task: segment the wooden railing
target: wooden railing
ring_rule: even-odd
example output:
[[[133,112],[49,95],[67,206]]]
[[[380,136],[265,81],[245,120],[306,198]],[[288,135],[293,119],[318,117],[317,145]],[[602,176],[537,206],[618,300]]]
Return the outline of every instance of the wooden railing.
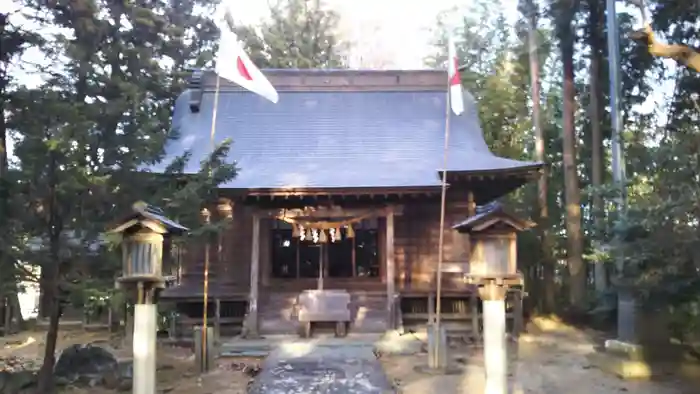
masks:
[[[441,304],[441,321],[449,325],[457,324],[470,331],[474,339],[481,340],[483,317],[481,311],[481,301],[475,291],[459,296],[453,295],[442,297]],[[405,294],[401,297],[403,301],[399,307],[403,324],[409,325],[416,324],[420,325],[428,323],[435,317],[435,300],[434,293],[426,294]],[[511,335],[517,336],[523,331],[523,312],[522,303],[524,292],[520,289],[514,288],[509,291],[506,301],[506,319]]]

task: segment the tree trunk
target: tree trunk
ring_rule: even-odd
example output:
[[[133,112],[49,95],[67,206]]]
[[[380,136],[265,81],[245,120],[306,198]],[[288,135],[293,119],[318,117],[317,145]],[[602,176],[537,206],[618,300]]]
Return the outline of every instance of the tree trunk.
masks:
[[[45,341],[45,349],[43,363],[39,373],[38,388],[38,393],[52,393],[55,389],[55,384],[53,372],[55,363],[55,356],[61,311],[61,295],[59,289],[61,261],[59,255],[61,238],[60,238],[63,228],[58,212],[58,200],[56,188],[58,183],[57,176],[57,163],[55,151],[50,151],[50,156],[48,172],[49,180],[49,202],[48,213],[49,217],[47,229],[49,236],[49,263],[42,266],[42,272],[47,270],[46,283],[43,287],[46,292],[46,300],[49,306],[49,326]]]
[[[45,349],[43,363],[39,373],[38,386],[37,393],[53,393],[55,388],[53,371],[55,363],[55,354],[59,329],[59,323],[61,307],[60,304],[58,286],[59,277],[57,267],[52,270],[51,278],[46,287],[49,293],[53,296],[49,301],[50,308],[49,319],[49,326],[45,341]],[[51,262],[51,264],[58,264],[58,262]]]
[[[594,188],[599,189],[603,183],[603,153],[601,124],[602,124],[601,114],[603,110],[601,106],[603,96],[600,81],[601,75],[600,70],[604,60],[603,56],[605,43],[602,36],[603,27],[602,23],[603,17],[601,0],[589,0],[589,24],[590,38],[589,46],[591,51],[589,85],[590,89],[590,111],[592,163],[591,177]],[[599,191],[593,194],[593,203],[594,235],[598,238],[602,236],[604,210],[602,197]],[[596,291],[600,294],[607,290],[607,276],[605,266],[599,261],[594,262],[595,284]]]
[[[540,233],[541,255],[541,263],[543,276],[542,297],[542,308],[544,312],[554,312],[555,306],[554,260],[552,254],[552,248],[551,235],[549,230],[548,209],[548,172],[545,168],[538,182],[538,228]],[[537,10],[532,0],[525,0],[526,15],[529,23],[528,34],[529,62],[530,70],[532,105],[532,120],[535,134],[536,152],[536,161],[545,162],[545,138],[542,126],[541,115],[540,70],[537,37]]]
[[[574,42],[573,21],[577,2],[569,0],[562,2],[560,18],[558,22],[561,53],[564,75],[563,98],[563,153],[567,241],[567,255],[570,278],[569,283],[569,299],[571,306],[577,309],[585,308],[587,274],[583,259],[583,246],[581,222],[580,193],[577,169],[575,120],[576,102],[574,60]]]
[[[7,127],[4,116],[0,116],[0,218],[4,218],[4,223],[10,223],[9,219],[11,214],[10,205],[10,182],[8,178],[8,172],[9,166],[7,148]],[[9,254],[5,253],[5,249],[0,248],[0,266],[7,275],[3,275],[3,280],[2,287],[8,290],[12,285],[17,286],[15,274],[14,262]],[[16,291],[9,294],[7,303],[10,307],[9,309],[12,314],[10,321],[15,320],[20,328],[24,325],[23,318],[21,314],[17,292]],[[0,114],[5,114],[5,102],[8,98],[7,90],[8,86],[8,77],[5,73],[4,69],[0,75]],[[7,17],[2,15],[0,27],[3,32],[7,27]],[[5,237],[11,237],[14,235],[8,232],[9,228],[3,229]]]

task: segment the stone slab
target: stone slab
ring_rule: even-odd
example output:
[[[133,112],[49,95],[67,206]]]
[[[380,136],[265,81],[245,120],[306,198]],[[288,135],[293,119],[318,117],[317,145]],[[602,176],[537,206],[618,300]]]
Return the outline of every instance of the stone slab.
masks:
[[[280,344],[268,357],[263,364],[261,372],[251,386],[249,394],[290,394],[295,393],[316,394],[324,393],[353,394],[379,394],[394,393],[393,389],[373,351],[373,343],[315,343],[309,341],[303,342]]]

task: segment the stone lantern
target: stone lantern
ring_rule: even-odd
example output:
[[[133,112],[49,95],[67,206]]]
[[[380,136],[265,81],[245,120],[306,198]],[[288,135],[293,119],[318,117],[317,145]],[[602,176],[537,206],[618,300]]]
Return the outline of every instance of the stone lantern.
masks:
[[[485,206],[477,207],[476,214],[452,227],[459,232],[470,236],[470,253],[469,266],[465,275],[465,282],[479,286],[479,295],[483,302],[484,347],[486,378],[486,392],[496,394],[507,394],[506,314],[506,295],[509,287],[522,285],[523,278],[517,267],[516,237],[518,232],[531,228],[535,224],[520,219],[505,211],[499,203],[493,203]]]
[[[186,232],[187,228],[165,217],[160,209],[138,201],[133,206],[133,212],[121,220],[121,224],[108,232],[121,236],[122,254],[122,274],[118,281],[120,287],[135,297],[134,318],[133,347],[134,369],[133,394],[155,394],[157,311],[156,303],[159,292],[165,287],[165,279],[162,274],[163,243],[165,237]]]

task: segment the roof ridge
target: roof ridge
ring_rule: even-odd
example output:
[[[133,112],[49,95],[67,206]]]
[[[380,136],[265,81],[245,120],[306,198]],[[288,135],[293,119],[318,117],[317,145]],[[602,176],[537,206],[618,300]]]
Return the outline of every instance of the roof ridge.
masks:
[[[293,90],[311,91],[320,89],[337,88],[341,90],[376,90],[380,88],[388,91],[409,89],[414,88],[419,90],[432,89],[446,89],[447,83],[447,77],[444,70],[430,69],[408,70],[361,70],[339,69],[265,69],[265,75],[278,91]],[[192,89],[204,89],[216,86],[216,73],[210,69],[192,69],[188,82],[188,87]],[[219,84],[222,90],[233,89],[240,89],[238,86],[226,80],[222,79]]]

